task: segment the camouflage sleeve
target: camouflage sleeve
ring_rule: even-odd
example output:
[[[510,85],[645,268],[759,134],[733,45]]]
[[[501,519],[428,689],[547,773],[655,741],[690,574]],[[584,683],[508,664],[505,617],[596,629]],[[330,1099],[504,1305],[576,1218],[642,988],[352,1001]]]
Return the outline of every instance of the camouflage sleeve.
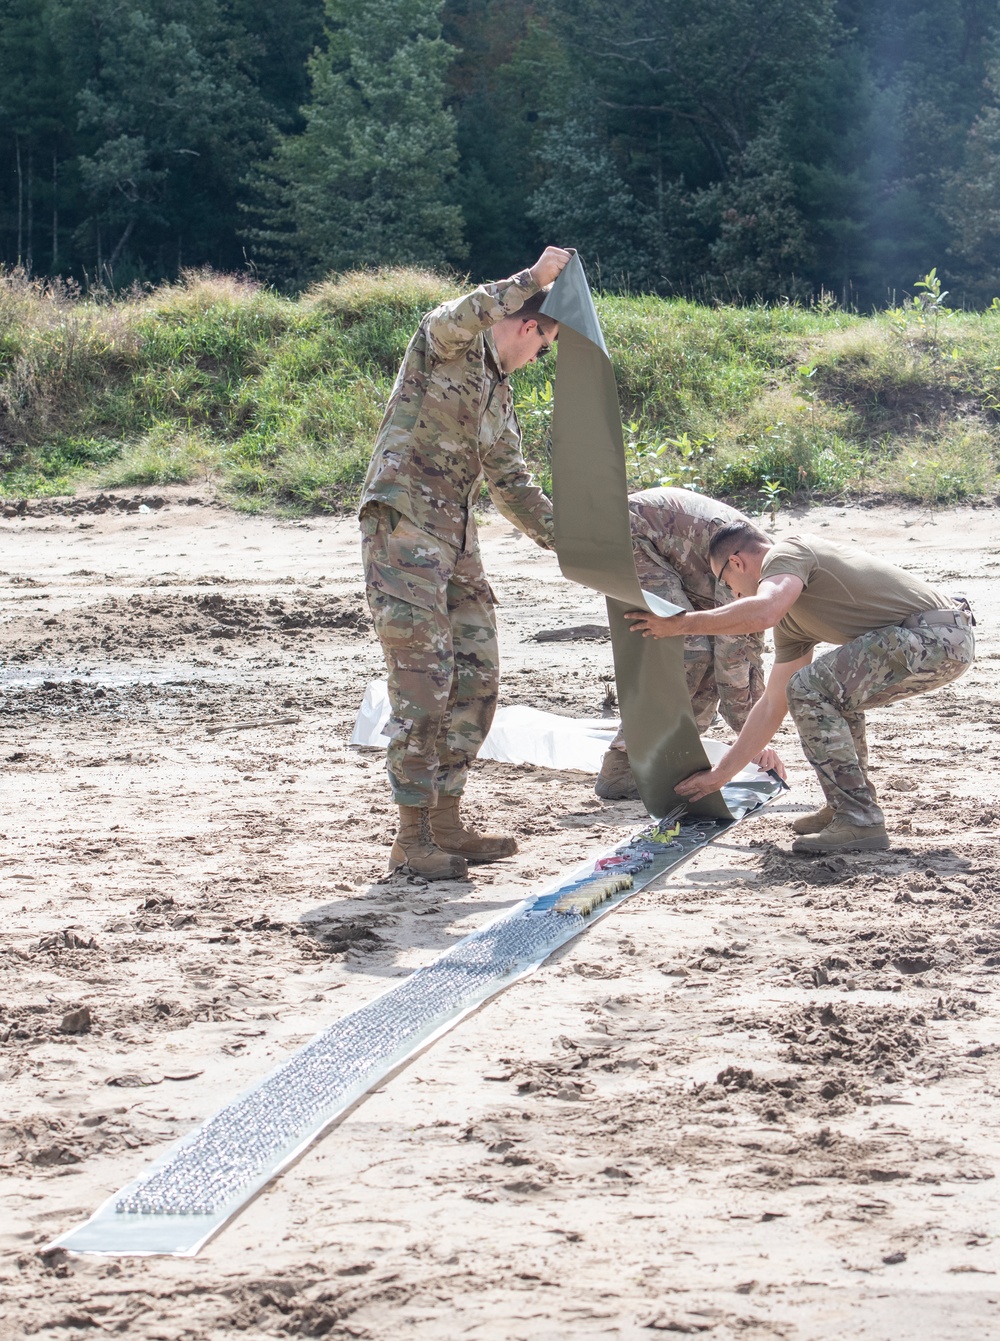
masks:
[[[527,298],[539,290],[529,270],[524,270],[508,279],[481,286],[464,297],[442,305],[429,314],[424,323],[429,355],[435,362],[449,362],[460,356],[484,331],[518,310]]]
[[[639,586],[686,609],[694,609],[691,603],[684,595],[683,584],[676,570],[653,546],[645,537],[637,536],[633,529],[633,557]]]
[[[534,481],[522,454],[520,432],[516,418],[512,418],[488,453],[483,456],[483,465],[491,498],[498,509],[505,517],[543,548],[554,549],[553,509],[551,501]]]

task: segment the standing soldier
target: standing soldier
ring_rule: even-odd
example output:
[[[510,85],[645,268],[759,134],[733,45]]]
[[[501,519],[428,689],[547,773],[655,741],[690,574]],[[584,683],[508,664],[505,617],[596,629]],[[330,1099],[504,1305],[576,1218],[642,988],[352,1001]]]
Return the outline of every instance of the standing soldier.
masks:
[[[709,546],[714,534],[729,523],[748,520],[735,509],[693,491],[676,488],[654,488],[630,495],[629,502],[634,559],[639,586],[687,611],[712,609],[733,599],[732,592],[715,578],[709,559]],[[738,733],[765,686],[762,666],[763,638],[758,632],[729,635],[696,634],[685,638],[684,659],[687,687],[696,724],[703,733],[711,723],[717,708],[730,727]],[[594,791],[606,800],[638,797],[621,729],[604,758]],[[763,767],[781,766],[773,751],[768,751]]]
[[[559,326],[539,312],[547,288],[568,262],[570,253],[550,246],[531,268],[436,308],[422,320],[406,351],[377,438],[360,505],[367,597],[387,664],[390,711],[387,771],[401,817],[389,864],[431,879],[464,878],[468,862],[490,862],[517,851],[513,836],[480,834],[462,824],[458,811],[468,769],[492,723],[498,691],[498,654],[493,594],[483,572],[472,511],[485,477],[493,501],[503,514],[545,549],[553,545],[552,505],[526,469],[508,375],[549,351]]]

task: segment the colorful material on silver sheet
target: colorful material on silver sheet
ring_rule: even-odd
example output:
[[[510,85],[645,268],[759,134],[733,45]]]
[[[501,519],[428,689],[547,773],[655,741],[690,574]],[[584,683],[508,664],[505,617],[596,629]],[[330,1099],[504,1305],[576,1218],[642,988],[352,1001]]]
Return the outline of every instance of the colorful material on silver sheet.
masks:
[[[335,1022],[250,1089],[227,1104],[102,1206],[89,1221],[56,1240],[56,1245],[81,1253],[190,1255],[367,1092],[409,1058],[503,988],[530,971],[583,928],[730,827],[735,821],[698,818],[679,822],[670,815],[518,905],[371,1002]],[[771,781],[727,789],[726,801],[737,816],[756,809],[777,794]]]

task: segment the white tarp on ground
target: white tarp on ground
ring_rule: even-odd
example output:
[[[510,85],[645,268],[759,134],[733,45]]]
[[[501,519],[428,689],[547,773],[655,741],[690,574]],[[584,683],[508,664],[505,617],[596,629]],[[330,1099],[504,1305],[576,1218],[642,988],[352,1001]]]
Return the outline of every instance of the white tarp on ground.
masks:
[[[479,753],[480,758],[516,764],[527,763],[559,770],[574,770],[596,775],[602,758],[618,730],[619,720],[608,718],[572,718],[525,706],[508,706],[497,709],[492,727]],[[349,744],[386,749],[388,738],[382,733],[390,715],[386,680],[375,680],[368,684]],[[721,742],[702,739],[710,762],[716,763],[726,748]],[[757,769],[751,765],[733,781],[743,781],[759,776]]]

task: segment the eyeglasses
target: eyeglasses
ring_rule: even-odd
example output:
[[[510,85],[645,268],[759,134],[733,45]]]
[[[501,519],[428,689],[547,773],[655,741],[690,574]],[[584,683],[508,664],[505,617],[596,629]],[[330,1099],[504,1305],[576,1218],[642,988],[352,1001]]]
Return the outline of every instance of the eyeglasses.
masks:
[[[553,342],[547,339],[540,325],[536,324],[535,335],[536,333],[541,341],[540,348],[533,357],[532,361],[536,361],[546,356],[553,349]],[[523,319],[524,324],[535,319],[532,317],[527,317]]]
[[[725,580],[723,576],[732,558],[741,553],[741,550],[736,550],[728,557],[717,575],[717,580],[721,581]]]

